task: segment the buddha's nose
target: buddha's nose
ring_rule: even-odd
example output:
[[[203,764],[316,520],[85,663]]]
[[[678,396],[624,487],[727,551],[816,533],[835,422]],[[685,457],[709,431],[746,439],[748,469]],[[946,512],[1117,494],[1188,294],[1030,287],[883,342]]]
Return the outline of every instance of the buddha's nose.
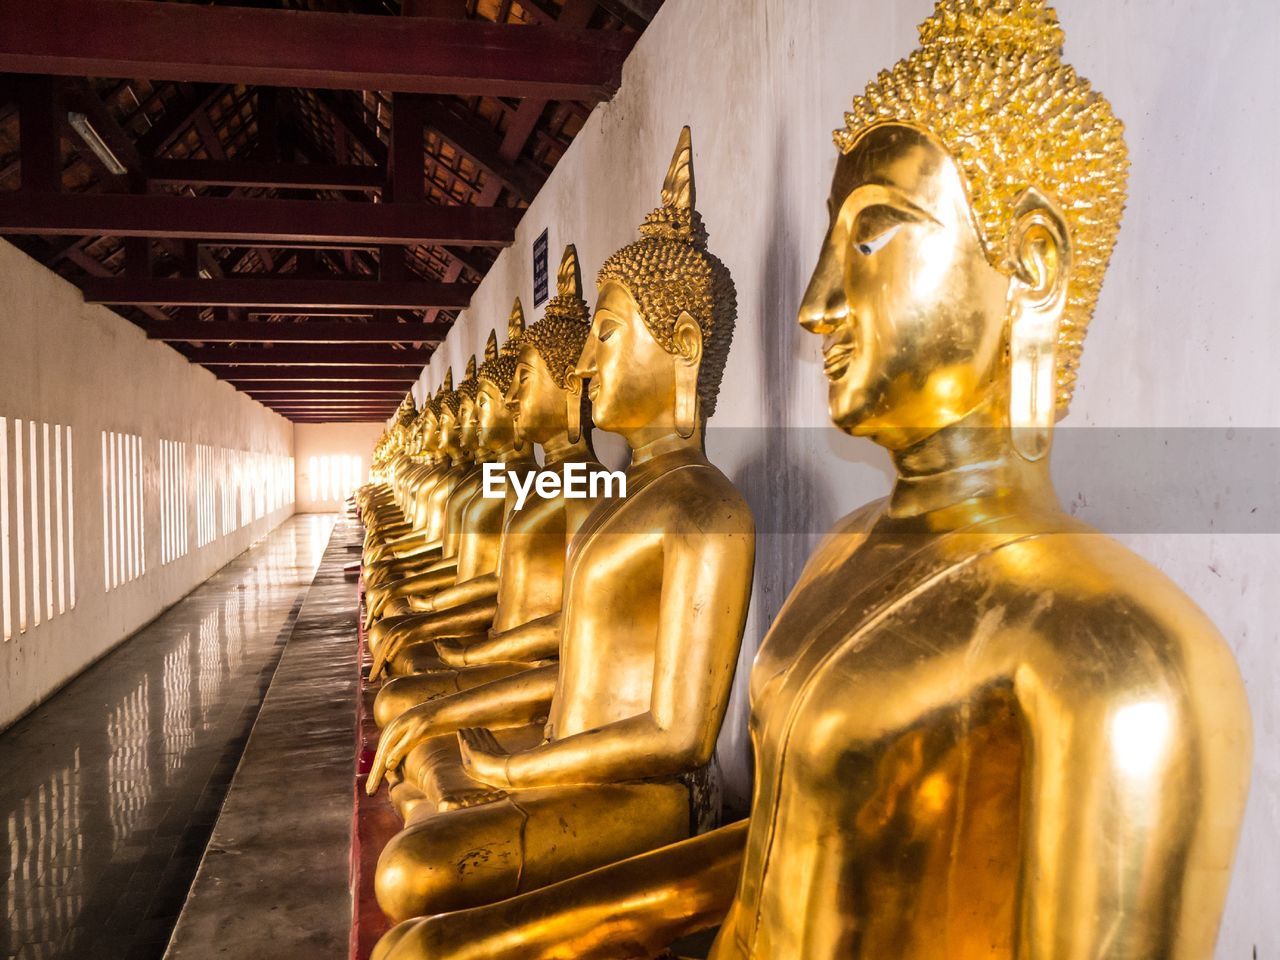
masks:
[[[579,358],[578,363],[574,371],[574,376],[583,381],[590,379],[597,373],[596,364],[596,339],[593,333],[588,339]]]
[[[828,242],[809,282],[798,316],[798,321],[805,330],[818,335],[829,333],[849,311],[843,283],[843,271],[839,256]]]

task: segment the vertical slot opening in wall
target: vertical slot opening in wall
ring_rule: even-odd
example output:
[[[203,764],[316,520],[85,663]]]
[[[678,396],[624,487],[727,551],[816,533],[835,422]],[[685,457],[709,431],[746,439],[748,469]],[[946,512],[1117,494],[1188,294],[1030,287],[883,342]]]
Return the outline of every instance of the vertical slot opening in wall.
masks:
[[[46,620],[52,620],[55,614],[54,595],[54,571],[53,560],[54,554],[52,530],[51,475],[50,423],[42,423],[41,439],[42,490],[42,514],[45,568],[45,602]]]
[[[29,508],[28,519],[30,531],[31,552],[32,626],[41,625],[40,555],[38,441],[35,421],[28,421],[28,426]]]
[[[113,462],[113,502],[112,509],[114,521],[115,540],[113,581],[115,586],[121,585],[128,579],[126,538],[127,534],[127,526],[125,490],[127,434],[114,433],[113,438],[114,443]]]
[[[180,482],[179,486],[180,494],[179,505],[182,535],[180,546],[180,556],[186,554],[189,548],[188,509],[188,481],[186,467],[186,456],[187,444],[183,442],[178,445],[179,461],[178,465]]]
[[[113,431],[111,437],[111,506],[112,528],[112,588],[118,587],[121,582],[121,544],[122,538],[120,508],[121,504],[121,436]]]
[[[0,614],[3,624],[3,638],[6,643],[13,637],[12,598],[10,576],[9,492],[8,488],[9,460],[8,421],[6,417],[0,417]]]
[[[66,437],[67,523],[68,574],[69,606],[74,611],[77,597],[76,577],[75,524],[75,498],[73,444],[73,431],[71,425],[65,427]]]
[[[17,570],[18,620],[18,633],[25,633],[28,627],[27,614],[25,517],[25,479],[22,419],[14,419],[14,450],[15,462],[14,477],[15,481],[14,499],[16,530],[16,545],[15,558]]]
[[[127,436],[126,441],[126,472],[127,482],[124,494],[127,504],[127,516],[129,563],[128,567],[130,578],[136,578],[140,571],[138,532],[140,521],[137,496],[139,483],[138,460],[138,449],[133,436]]]
[[[101,437],[102,465],[102,507],[103,529],[103,566],[104,590],[109,591],[111,587],[110,574],[110,556],[111,552],[109,530],[110,522],[109,499],[109,492],[110,478],[108,470],[108,433],[102,430]]]
[[[144,450],[141,435],[134,437],[138,462],[138,479],[137,504],[139,516],[139,532],[140,573],[144,574],[146,570],[146,539],[145,502],[143,487],[145,474],[144,469]]]
[[[168,469],[167,446],[165,441],[159,441],[160,466],[160,497],[159,502],[160,510],[161,564],[166,563],[168,558]]]
[[[64,509],[63,452],[63,433],[61,423],[54,426],[55,446],[54,455],[55,477],[54,491],[55,495],[56,538],[57,558],[56,556],[58,613],[66,613],[66,559]]]

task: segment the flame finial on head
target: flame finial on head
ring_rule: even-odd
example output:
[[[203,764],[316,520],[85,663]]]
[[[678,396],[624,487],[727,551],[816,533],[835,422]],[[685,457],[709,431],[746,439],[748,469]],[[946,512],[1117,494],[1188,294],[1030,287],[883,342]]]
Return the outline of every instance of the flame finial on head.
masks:
[[[497,358],[499,354],[499,350],[497,338],[496,330],[490,330],[484,350],[484,362],[487,363]]]
[[[523,310],[520,298],[516,297],[508,320],[507,337],[500,350],[498,356],[486,362],[481,368],[478,375],[479,379],[491,381],[503,395],[509,389],[515,373],[520,349],[525,333],[525,323]]]
[[[578,361],[590,331],[591,320],[588,307],[582,296],[580,268],[575,246],[569,243],[565,249],[557,275],[557,295],[548,302],[543,319],[536,322],[525,332],[523,340],[537,351],[558,386],[563,390],[567,387],[569,374]]]
[[[479,387],[476,356],[473,354],[469,359],[466,369],[466,376],[458,386],[456,392],[463,398],[474,400],[478,394]]]
[[[880,123],[900,123],[924,129],[940,140],[964,174],[985,254],[994,267],[1012,275],[1009,239],[1018,199],[1032,186],[1052,199],[1068,223],[1073,263],[1056,351],[1058,409],[1065,410],[1073,392],[1082,345],[1118,232],[1125,200],[1128,160],[1122,125],[1104,97],[1062,60],[1063,33],[1054,10],[1042,0],[938,0],[934,14],[919,26],[920,47],[868,85],[845,116],[845,126],[833,135],[838,148],[847,155],[863,132]]]
[[[687,313],[698,323],[704,341],[698,388],[704,418],[712,415],[736,319],[736,292],[727,268],[707,249],[708,235],[695,205],[696,193],[690,128],[682,128],[662,189],[663,205],[650,213],[640,227],[641,238],[611,255],[599,271],[598,285],[613,281],[625,287],[639,306],[642,319],[654,339],[669,353],[676,353],[674,330],[680,313]]]

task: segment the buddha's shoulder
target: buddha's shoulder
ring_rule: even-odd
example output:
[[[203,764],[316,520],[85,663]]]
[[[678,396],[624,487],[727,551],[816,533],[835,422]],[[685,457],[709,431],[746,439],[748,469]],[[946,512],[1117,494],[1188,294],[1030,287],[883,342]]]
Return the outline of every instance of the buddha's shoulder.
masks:
[[[988,626],[999,630],[1000,616],[1008,616],[1010,625],[1033,641],[1025,647],[1030,657],[1054,671],[1066,669],[1082,691],[1119,685],[1174,691],[1203,684],[1238,686],[1239,676],[1233,655],[1218,629],[1192,598],[1158,568],[1117,541],[1091,530],[1043,535],[1010,542],[984,555],[974,564],[972,586],[987,599],[992,618]]]
[[[649,509],[659,510],[670,528],[686,527],[700,531],[749,532],[755,528],[750,506],[732,481],[716,466],[706,461],[696,461],[679,465],[651,481],[635,499],[648,502]]]

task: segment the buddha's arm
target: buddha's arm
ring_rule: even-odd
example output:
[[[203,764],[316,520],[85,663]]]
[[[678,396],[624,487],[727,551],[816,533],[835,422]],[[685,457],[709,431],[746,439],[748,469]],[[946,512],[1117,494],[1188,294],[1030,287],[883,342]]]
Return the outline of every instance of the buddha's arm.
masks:
[[[464,742],[463,759],[471,775],[491,785],[518,789],[561,784],[605,783],[620,780],[674,775],[710,762],[729,695],[749,599],[755,543],[751,531],[705,533],[695,530],[668,533],[664,545],[663,580],[651,701],[648,712],[509,755]]]
[[[437,651],[443,661],[453,667],[477,666],[509,661],[532,662],[555,657],[559,650],[561,627],[561,612],[553,613],[502,632],[492,633],[476,641],[468,643],[460,638],[436,641]]]
[[[498,582],[496,573],[488,573],[443,588],[428,597],[422,597],[419,601],[422,605],[413,608],[428,611],[444,610],[477,600],[493,598],[497,596]]]
[[[449,585],[453,578],[454,568],[443,570],[430,570],[386,583],[377,579],[372,586],[366,588],[367,617],[369,623],[378,618],[389,602],[396,599],[409,599],[438,590]],[[411,603],[411,609],[421,610]]]
[[[679,938],[711,928],[721,922],[733,904],[749,822],[744,821],[491,905],[408,922],[387,937],[395,942],[385,960],[553,960],[570,956],[580,960],[607,960],[627,956],[654,956]]]
[[[555,688],[558,669],[554,665],[528,671],[415,706],[401,715],[383,729],[367,785],[368,792],[372,795],[386,772],[397,767],[411,750],[429,738],[476,725],[498,728],[520,726],[540,721],[546,717]]]
[[[1060,675],[1053,695],[1038,694],[1029,705],[1031,767],[1024,815],[1017,926],[1021,939],[1014,952],[1027,960],[1110,956],[1143,957],[1166,956],[1175,937],[1189,956],[1211,957],[1220,902],[1193,907],[1196,918],[1178,931],[1177,882],[1167,883],[1185,872],[1192,824],[1204,800],[1191,776],[1187,747],[1198,739],[1175,704],[1162,701],[1157,694],[1125,704],[1117,697],[1099,696],[1097,691],[1066,690],[1072,683]],[[1224,886],[1229,873],[1229,854],[1220,869]]]

